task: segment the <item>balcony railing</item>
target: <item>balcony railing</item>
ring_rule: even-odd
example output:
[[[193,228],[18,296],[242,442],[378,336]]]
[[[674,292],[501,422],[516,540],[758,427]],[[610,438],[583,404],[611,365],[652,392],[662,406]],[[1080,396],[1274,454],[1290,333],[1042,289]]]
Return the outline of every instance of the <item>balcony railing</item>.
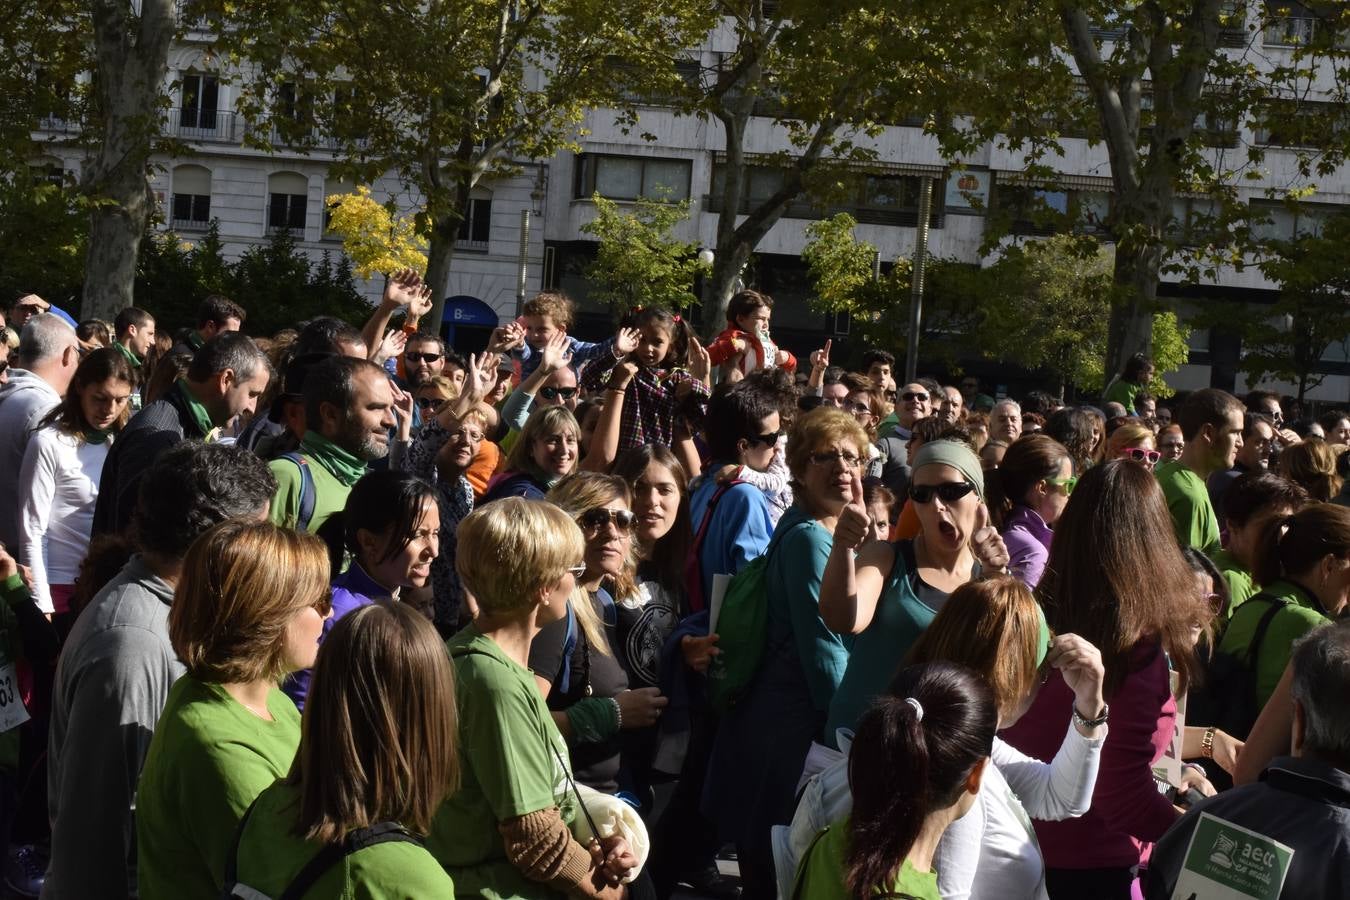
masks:
[[[171,226],[174,231],[182,232],[201,231],[207,231],[210,226],[209,220],[184,219],[174,217],[171,221]]]
[[[38,130],[58,134],[78,134],[82,130],[79,122],[55,116],[47,116],[39,120]]]
[[[487,253],[489,250],[489,241],[485,240],[474,240],[461,238],[456,241],[455,245],[455,249],[459,251],[475,253]]]
[[[918,209],[911,207],[879,208],[844,205],[821,206],[807,199],[791,201],[782,215],[786,219],[821,220],[841,212],[849,213],[861,224],[869,224],[908,227],[914,227],[918,222]],[[719,213],[724,209],[720,195],[704,194],[702,209],[711,213]],[[936,205],[930,215],[930,228],[943,228],[943,213]],[[752,204],[747,200],[742,203],[738,214],[749,214]]]
[[[240,139],[237,126],[241,123],[235,113],[223,110],[204,110],[192,108],[174,108],[169,111],[167,130],[170,135],[191,141],[237,143]]]

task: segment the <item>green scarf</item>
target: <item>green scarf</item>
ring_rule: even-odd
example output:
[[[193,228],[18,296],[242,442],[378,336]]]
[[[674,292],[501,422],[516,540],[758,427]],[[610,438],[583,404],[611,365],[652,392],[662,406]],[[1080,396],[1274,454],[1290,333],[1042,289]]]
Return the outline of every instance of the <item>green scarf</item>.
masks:
[[[354,485],[366,472],[366,462],[343,449],[313,430],[308,430],[304,435],[300,448],[303,453],[315,460],[347,487]]]
[[[186,343],[194,352],[200,349],[204,345],[205,341],[197,331],[193,330],[188,332],[186,339]]]
[[[193,394],[184,379],[180,378],[176,383],[176,387],[194,423],[204,436],[209,436],[215,426],[209,413]]]
[[[111,435],[111,431],[103,430],[89,429],[83,432],[83,438],[86,443],[96,445],[105,443]]]
[[[139,357],[124,344],[119,341],[115,341],[114,345],[126,359],[133,369],[138,369],[143,365],[143,360]]]

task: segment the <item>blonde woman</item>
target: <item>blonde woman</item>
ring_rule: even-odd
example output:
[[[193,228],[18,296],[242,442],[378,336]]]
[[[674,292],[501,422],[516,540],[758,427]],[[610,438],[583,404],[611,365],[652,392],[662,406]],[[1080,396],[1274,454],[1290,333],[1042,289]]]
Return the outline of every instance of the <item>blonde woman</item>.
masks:
[[[224,522],[201,536],[188,551],[167,620],[171,642],[187,673],[173,685],[149,748],[138,789],[136,805],[139,893],[146,900],[217,900],[224,884],[226,859],[241,817],[260,792],[289,771],[300,740],[300,716],[291,700],[276,687],[282,676],[313,665],[324,620],[330,611],[328,552],[320,538],[264,523],[236,519]]]
[[[508,496],[518,496],[530,499],[543,499],[549,488],[576,470],[579,456],[580,429],[573,414],[563,406],[536,407],[532,412],[504,464],[505,472],[494,481],[481,500],[480,505]]]
[[[426,846],[455,882],[456,895],[541,900],[570,897],[622,898],[626,890],[619,884],[638,864],[632,850],[622,838],[608,838],[592,849],[572,838],[572,824],[582,816],[572,781],[567,746],[547,708],[528,665],[531,644],[544,627],[564,617],[577,580],[585,571],[585,543],[581,530],[567,513],[548,503],[508,497],[473,512],[459,526],[457,567],[465,587],[477,601],[477,618],[448,642],[457,684],[462,782],[436,813]]]
[[[1151,469],[1161,460],[1161,454],[1156,448],[1156,442],[1153,430],[1141,422],[1136,420],[1126,422],[1112,431],[1106,442],[1105,459],[1125,458]]]

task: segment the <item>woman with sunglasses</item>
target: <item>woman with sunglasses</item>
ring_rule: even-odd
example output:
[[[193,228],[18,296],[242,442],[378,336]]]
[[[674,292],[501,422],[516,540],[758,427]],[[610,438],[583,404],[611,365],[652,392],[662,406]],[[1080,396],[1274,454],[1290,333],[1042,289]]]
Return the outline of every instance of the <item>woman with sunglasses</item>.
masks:
[[[283,676],[314,665],[324,621],[331,610],[328,551],[320,538],[262,522],[235,519],[221,523],[199,537],[187,551],[167,619],[171,644],[187,671],[172,687],[148,749],[136,796],[137,870],[140,896],[152,900],[215,900],[221,896],[226,862],[242,814],[262,791],[289,771],[301,738],[300,716],[293,702],[276,687]]]
[[[1074,822],[1036,821],[1035,828],[1047,868],[1046,882],[1049,898],[1129,898],[1145,846],[1161,836],[1181,813],[1156,786],[1151,768],[1168,747],[1175,729],[1176,705],[1168,673],[1171,668],[1182,692],[1197,667],[1191,625],[1208,620],[1209,610],[1196,589],[1196,581],[1177,544],[1162,491],[1152,473],[1131,461],[1111,460],[1089,470],[1078,483],[1059,522],[1047,567],[1035,592],[1052,631],[1078,635],[1100,650],[1105,670],[1102,695],[1109,707],[1111,727],[1104,744],[1091,809]],[[1071,722],[1105,720],[1107,709],[1084,709],[1071,702],[1073,687],[1058,673],[1052,673],[1021,720],[1001,734],[1008,743],[1032,757],[1050,760]]]
[[[1073,462],[1067,450],[1057,442],[1044,435],[1023,436],[1010,446],[999,468],[985,472],[987,500],[991,516],[1007,547],[1010,572],[1032,589],[1040,579],[1048,557],[1054,528],[1077,481],[1073,473]]]
[[[920,534],[912,540],[866,543],[871,522],[862,503],[851,503],[841,514],[820,589],[820,613],[825,624],[839,635],[856,635],[846,670],[831,703],[823,740],[835,748],[838,728],[853,728],[871,701],[882,693],[899,663],[954,590],[986,571],[1002,571],[1009,556],[984,504],[984,477],[977,456],[964,444],[943,439],[924,445],[914,458],[909,494],[919,517]]]
[[[764,660],[744,696],[720,722],[705,786],[703,812],[718,825],[720,839],[737,845],[745,898],[773,898],[776,884],[769,840],[771,826],[791,821],[795,792],[812,742],[820,742],[829,704],[847,663],[848,651],[843,639],[826,627],[818,612],[819,588],[839,514],[850,503],[862,504],[861,471],[869,439],[856,420],[841,410],[821,407],[800,417],[788,438],[787,460],[794,484],[794,504],[782,517],[765,552],[764,582],[768,601]]]
[[[1107,439],[1105,459],[1124,458],[1143,465],[1152,470],[1161,458],[1161,453],[1157,450],[1154,432],[1148,426],[1137,420],[1127,420],[1113,431]]]
[[[566,616],[544,627],[530,645],[529,666],[559,729],[569,744],[576,780],[605,793],[614,793],[618,788],[621,748],[619,732],[653,726],[667,702],[655,686],[630,690],[627,670],[620,656],[620,612],[616,597],[628,601],[637,594],[631,540],[635,518],[629,507],[629,488],[622,478],[600,473],[582,472],[565,479],[549,491],[548,500],[570,515],[580,528],[585,541],[582,570],[575,576],[580,593],[573,595]]]

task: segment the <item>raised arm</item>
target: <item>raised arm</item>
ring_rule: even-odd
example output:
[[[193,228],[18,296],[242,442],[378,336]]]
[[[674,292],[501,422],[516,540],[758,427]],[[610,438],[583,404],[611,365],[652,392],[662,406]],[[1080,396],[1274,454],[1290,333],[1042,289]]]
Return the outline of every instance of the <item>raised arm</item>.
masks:
[[[807,391],[809,395],[819,396],[823,395],[823,374],[830,364],[830,352],[833,340],[828,338],[822,348],[812,352],[810,357],[811,367],[807,383]]]
[[[819,608],[822,619],[831,630],[840,634],[858,634],[865,630],[871,623],[887,577],[894,562],[894,552],[891,546],[883,542],[873,542],[858,552],[857,548],[863,545],[870,528],[870,520],[864,502],[860,475],[856,471],[853,477],[852,498],[841,512],[835,527],[834,540],[821,584]]]
[[[411,318],[414,314],[414,304],[419,308],[430,296],[430,287],[424,284],[419,274],[414,269],[403,269],[390,274],[380,303],[364,326],[362,333],[370,356],[375,357],[382,345],[389,322],[400,309]]]
[[[606,385],[603,406],[587,454],[581,465],[581,469],[605,472],[617,457],[623,412],[628,387],[632,382],[638,368],[635,363],[626,360],[615,367]]]

